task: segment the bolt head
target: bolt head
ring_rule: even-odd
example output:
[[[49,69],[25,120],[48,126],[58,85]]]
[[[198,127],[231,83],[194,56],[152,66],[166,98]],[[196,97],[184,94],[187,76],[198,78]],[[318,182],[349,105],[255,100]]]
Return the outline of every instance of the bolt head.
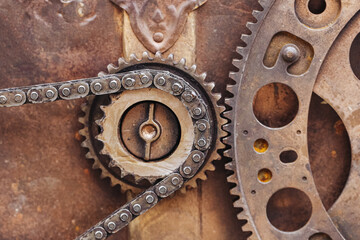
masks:
[[[146,195],[146,201],[148,204],[152,204],[154,201],[155,200],[153,196],[152,195],[148,195],[147,197]]]
[[[78,87],[78,93],[81,94],[85,93],[86,91],[86,90],[85,86],[81,85]]]
[[[282,56],[285,61],[289,62],[293,62],[297,60],[299,58],[300,54],[299,49],[294,45],[289,45],[285,46],[282,52]]]
[[[116,229],[116,223],[112,222],[109,222],[107,225],[110,230],[112,231]]]
[[[36,100],[37,100],[39,96],[37,92],[31,92],[30,97],[31,99],[35,101]]]
[[[96,231],[95,234],[95,238],[99,240],[103,238],[104,236],[103,232],[99,231]]]
[[[65,88],[62,90],[62,94],[67,97],[68,96],[69,96],[71,92],[69,88]]]
[[[45,94],[47,98],[53,98],[55,94],[53,90],[47,90]]]
[[[14,97],[15,102],[19,103],[20,102],[22,101],[23,97],[21,94],[16,94]]]
[[[131,87],[135,85],[135,79],[131,78],[126,78],[125,81],[125,85],[129,87]]]
[[[167,192],[167,188],[164,186],[160,186],[159,188],[159,192],[162,194],[166,194]]]
[[[192,170],[190,166],[187,166],[183,168],[183,170],[184,174],[188,175],[191,174]]]
[[[177,177],[173,177],[171,181],[174,186],[176,186],[180,183],[180,179]]]
[[[118,82],[115,80],[113,80],[109,82],[109,87],[112,89],[116,89],[118,86]]]
[[[184,100],[189,103],[193,101],[195,97],[195,93],[192,91],[186,91],[183,95]]]
[[[100,91],[102,90],[102,86],[101,83],[97,82],[99,83],[95,83],[93,87],[95,91],[99,92]]]
[[[133,208],[134,212],[138,213],[141,212],[142,208],[140,204],[137,204],[133,205]]]
[[[193,155],[192,158],[193,162],[198,163],[201,161],[201,157],[199,153],[198,155],[197,153]]]
[[[199,123],[197,127],[198,127],[199,131],[203,132],[204,131],[205,131],[207,127],[205,123]]]
[[[120,216],[120,220],[124,222],[128,221],[129,219],[129,215],[126,213],[122,213]]]
[[[198,140],[198,145],[201,147],[205,147],[207,143],[205,139],[203,138],[202,138]]]
[[[0,102],[1,104],[5,104],[7,102],[7,98],[4,96],[0,96]]]
[[[196,116],[200,116],[202,112],[201,108],[197,108],[199,107],[193,109],[193,114]]]
[[[158,85],[162,85],[161,86],[165,85],[166,81],[164,77],[159,77],[157,80]]]

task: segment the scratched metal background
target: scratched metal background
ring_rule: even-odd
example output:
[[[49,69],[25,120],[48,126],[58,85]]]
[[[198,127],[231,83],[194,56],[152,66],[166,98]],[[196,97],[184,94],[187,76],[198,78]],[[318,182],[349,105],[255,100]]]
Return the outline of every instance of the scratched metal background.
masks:
[[[0,109],[0,239],[72,239],[125,202],[125,196],[121,194],[118,188],[111,188],[108,180],[100,180],[99,172],[91,170],[91,163],[84,158],[85,150],[80,147],[81,138],[77,132],[81,127],[77,120],[81,113],[80,106],[84,100],[37,105],[28,105],[18,108]],[[80,13],[75,4],[64,5],[58,0],[11,1],[0,0],[0,88],[51,82],[94,76],[112,62],[122,55],[122,36],[117,22],[120,12],[110,1],[98,0],[83,0],[84,7]],[[196,53],[199,70],[208,72],[208,78],[217,83],[217,90],[225,96],[229,96],[225,91],[225,84],[230,82],[227,76],[230,70],[235,70],[231,65],[231,59],[239,56],[234,52],[237,45],[244,45],[240,39],[241,33],[250,33],[245,27],[246,22],[252,20],[251,11],[260,7],[252,0],[209,0],[204,6],[197,10],[197,49]],[[350,150],[346,131],[335,112],[314,95],[309,120],[309,138],[310,154],[316,183],[325,206],[329,208],[339,195],[346,180],[350,165]],[[206,205],[201,211],[221,211],[214,220],[208,213],[209,220],[202,227],[202,231],[211,231],[212,225],[220,222],[225,225],[226,233],[214,233],[212,239],[245,239],[247,235],[239,230],[242,223],[237,221],[236,213],[241,210],[232,208],[223,162],[217,164],[218,171],[209,174],[209,180],[193,191],[198,192],[206,191],[208,198],[203,201]],[[116,239],[128,239],[128,231],[125,229],[116,235]],[[181,218],[177,220],[181,230]]]

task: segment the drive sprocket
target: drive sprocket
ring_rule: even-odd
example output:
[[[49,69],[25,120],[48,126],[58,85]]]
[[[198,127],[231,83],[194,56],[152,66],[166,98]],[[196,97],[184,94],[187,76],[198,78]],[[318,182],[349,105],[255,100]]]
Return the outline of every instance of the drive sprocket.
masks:
[[[85,157],[94,160],[93,169],[101,169],[101,178],[110,178],[111,186],[120,185],[123,191],[130,190],[135,193],[153,184],[177,167],[181,166],[185,160],[183,155],[189,152],[193,138],[198,136],[197,131],[210,131],[207,139],[197,139],[199,150],[204,144],[210,147],[210,153],[206,159],[206,163],[196,176],[185,185],[189,187],[197,187],[197,179],[206,180],[206,171],[213,171],[215,168],[211,161],[221,159],[217,152],[224,147],[219,138],[225,137],[225,132],[221,130],[226,121],[219,115],[224,109],[216,104],[221,96],[212,92],[214,84],[205,81],[206,74],[196,75],[196,65],[187,68],[185,58],[175,63],[174,56],[170,55],[165,59],[158,52],[153,59],[145,52],[140,60],[135,55],[131,55],[128,61],[120,57],[117,66],[110,64],[107,69],[110,74],[127,71],[151,68],[167,70],[171,76],[171,71],[183,77],[186,82],[174,82],[169,86],[161,81],[173,81],[172,77],[162,76],[125,76],[123,83],[125,90],[110,97],[102,97],[98,96],[89,98],[88,102],[83,108],[84,116],[79,119],[84,126],[79,133],[86,138],[81,145],[89,150]],[[170,87],[168,92],[156,89]],[[201,122],[200,116],[204,116],[208,121]],[[134,89],[135,84],[140,84],[138,89]],[[197,104],[201,105],[192,109],[191,108]],[[195,130],[188,125],[195,125]],[[100,73],[100,77],[106,73]]]

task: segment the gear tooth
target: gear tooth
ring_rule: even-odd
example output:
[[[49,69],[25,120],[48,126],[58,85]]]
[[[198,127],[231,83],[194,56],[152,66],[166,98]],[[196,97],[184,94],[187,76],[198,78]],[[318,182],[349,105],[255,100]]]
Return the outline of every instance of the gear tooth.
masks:
[[[189,181],[187,185],[188,186],[191,188],[197,188],[197,184],[196,181]],[[206,180],[206,175],[205,178],[199,178],[202,180]]]
[[[174,55],[173,54],[169,54],[167,58],[168,62],[173,63],[174,61]]]
[[[152,59],[149,54],[149,53],[145,51],[144,53],[143,51],[142,58],[144,60],[152,60]]]
[[[155,55],[155,59],[162,60],[162,55],[160,51],[157,51]]]
[[[250,35],[244,34],[241,36],[241,40],[242,40],[248,45],[250,43],[252,36]]]
[[[84,125],[85,124],[85,120],[84,117],[79,117],[78,120],[80,123]],[[80,132],[80,131],[79,130],[79,132]]]
[[[118,68],[121,69],[127,66],[128,64],[124,58],[119,58],[118,61]]]
[[[258,20],[261,18],[262,11],[254,10],[253,9],[252,15]]]
[[[87,159],[93,159],[91,152],[87,152],[85,156]]]
[[[224,151],[224,153],[223,153],[225,157],[229,157],[229,158],[233,157],[233,150],[231,149],[227,149],[229,150]],[[228,142],[226,143],[230,145],[230,143]]]
[[[245,232],[249,232],[254,233],[254,229],[253,228],[249,222],[248,218],[245,214],[241,214],[241,215],[239,214],[238,219],[240,219],[247,220],[248,222],[248,223],[243,226],[242,229]],[[257,240],[258,238],[253,234],[247,239],[252,240]],[[241,218],[239,218],[239,217],[243,217]]]
[[[105,172],[101,171],[100,176],[101,179],[105,179],[107,176],[103,173]]]
[[[108,72],[111,73],[116,73],[118,71],[118,67],[117,67],[113,64],[109,64],[107,67]]]
[[[83,129],[81,129],[77,132],[82,136],[87,136],[87,131],[84,127]],[[85,125],[85,121],[83,119],[83,121]]]
[[[199,77],[201,81],[204,81],[206,78],[207,74],[206,73],[202,73]]]
[[[99,120],[95,120],[95,122],[98,126],[102,126],[101,121],[102,123],[101,119],[97,119]]]
[[[182,68],[185,68],[186,66],[186,59],[185,58],[181,58],[179,62],[178,61],[178,66]]]
[[[242,59],[233,59],[232,63],[235,67],[239,69],[243,62]]]
[[[254,32],[256,28],[256,24],[257,23],[247,22],[246,27],[252,32]]]
[[[239,86],[235,85],[227,85],[226,90],[227,88],[227,92],[228,91],[234,95],[235,95],[236,90],[237,92],[237,87]],[[231,98],[227,98],[224,100],[233,99]]]
[[[245,48],[240,46],[239,45],[236,49],[236,52],[242,56],[245,56]]]
[[[233,118],[234,113],[231,111],[225,111],[224,113],[223,111],[223,116],[228,119],[230,120],[234,119]],[[228,104],[228,105],[232,103],[232,102],[227,101],[226,104]]]
[[[230,189],[230,194],[236,196],[240,196],[241,194],[238,188],[236,187],[234,187]]]
[[[134,63],[141,61],[137,58],[136,54],[132,53],[133,54],[130,54],[129,58],[129,62]]]
[[[237,183],[237,179],[235,174],[233,174],[227,177],[227,181],[231,183],[235,183],[236,184]]]
[[[233,202],[234,209],[235,208],[242,208],[243,206],[243,204],[241,200],[239,199]]]
[[[195,74],[196,73],[197,65],[192,65],[190,69],[190,73],[191,72]]]
[[[239,72],[231,72],[230,71],[229,76],[232,80],[237,81],[239,79],[238,75],[239,77]]]
[[[98,77],[102,78],[103,77],[107,75],[105,72],[102,71],[98,73]]]
[[[225,169],[230,171],[234,171],[234,167],[232,162],[227,163],[225,165]],[[234,173],[232,176],[235,175]]]

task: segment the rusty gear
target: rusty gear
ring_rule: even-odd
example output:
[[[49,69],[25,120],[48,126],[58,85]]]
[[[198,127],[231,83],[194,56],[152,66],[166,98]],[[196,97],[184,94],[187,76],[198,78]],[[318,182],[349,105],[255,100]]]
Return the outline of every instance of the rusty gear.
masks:
[[[85,115],[78,120],[85,125],[80,134],[86,138],[81,145],[89,150],[85,157],[94,160],[93,169],[102,169],[101,178],[110,177],[112,187],[120,184],[122,191],[130,190],[136,193],[140,190],[151,185],[171,172],[183,162],[185,157],[177,156],[182,152],[175,149],[179,148],[188,151],[190,146],[184,139],[193,136],[194,130],[185,126],[192,124],[190,114],[172,94],[163,93],[147,86],[148,75],[142,79],[128,78],[123,83],[124,87],[131,88],[135,81],[145,81],[145,88],[132,91],[125,91],[118,95],[114,95],[109,98],[105,97],[90,98],[88,104],[82,108]],[[195,91],[199,91],[198,97],[205,99],[209,105],[210,111],[213,111],[213,126],[216,138],[213,142],[211,152],[208,156],[207,162],[197,175],[185,185],[196,188],[196,179],[206,180],[205,172],[215,170],[214,166],[210,161],[220,159],[217,150],[223,148],[220,138],[225,136],[220,127],[225,123],[225,119],[221,118],[220,114],[223,109],[216,104],[220,96],[211,92],[215,84],[205,82],[205,74],[197,75],[195,65],[189,69],[186,65],[185,58],[176,63],[172,54],[164,60],[158,52],[153,59],[145,52],[140,60],[135,55],[131,56],[129,62],[120,57],[117,66],[110,64],[107,71],[112,74],[133,69],[139,69],[147,65],[157,65],[170,71],[174,70],[196,81],[186,83],[190,86],[195,84],[196,88],[185,90],[189,99],[196,97]],[[164,124],[167,126],[163,135],[168,138],[156,136],[153,140],[158,151],[156,156],[141,150],[151,145],[146,144],[143,137],[134,135],[140,131],[130,128],[134,124],[139,127],[141,123],[151,120],[151,115],[160,116],[160,120],[155,119],[149,129],[153,131],[156,126]],[[168,141],[172,136],[178,136],[178,140]],[[124,136],[119,140],[117,131],[124,131],[120,134]],[[170,118],[175,119],[175,123],[166,123]],[[155,113],[150,114],[150,107],[155,108]],[[177,89],[173,87],[171,91],[176,93]],[[192,101],[187,99],[183,97],[181,101]],[[118,130],[120,121],[124,121]],[[164,150],[165,145],[172,145]],[[174,86],[182,88],[181,84]],[[166,161],[162,158],[171,159]],[[103,76],[105,72],[98,75]],[[155,133],[162,131],[158,129]],[[178,130],[172,128],[179,128]]]

